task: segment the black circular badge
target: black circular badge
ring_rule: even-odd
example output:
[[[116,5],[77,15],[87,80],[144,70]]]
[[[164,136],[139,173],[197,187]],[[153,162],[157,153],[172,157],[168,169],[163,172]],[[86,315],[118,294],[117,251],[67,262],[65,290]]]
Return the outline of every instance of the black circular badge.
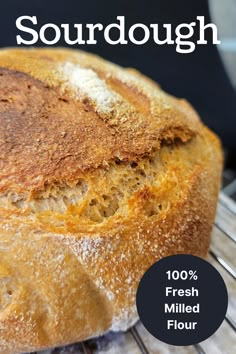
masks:
[[[221,276],[215,268],[208,262],[200,258],[191,255],[181,254],[164,258],[157,262],[146,271],[142,278],[138,287],[136,301],[138,313],[141,321],[148,331],[156,338],[166,343],[178,346],[185,346],[198,343],[210,337],[220,326],[226,314],[228,303],[228,296],[226,286]]]

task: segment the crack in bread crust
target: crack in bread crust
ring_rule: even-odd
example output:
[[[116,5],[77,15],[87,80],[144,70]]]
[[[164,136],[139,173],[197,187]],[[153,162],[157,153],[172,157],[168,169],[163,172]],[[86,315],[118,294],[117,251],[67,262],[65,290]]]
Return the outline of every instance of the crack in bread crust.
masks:
[[[78,180],[70,184],[65,184],[56,183],[44,186],[44,190],[39,191],[29,194],[18,194],[11,191],[0,195],[0,207],[16,212],[26,213],[26,215],[33,214],[39,218],[44,225],[48,225],[50,231],[55,232],[57,223],[60,231],[64,228],[64,232],[70,232],[66,224],[77,225],[77,230],[84,225],[88,228],[99,223],[106,223],[109,218],[129,218],[129,214],[133,207],[134,200],[141,200],[143,214],[150,217],[156,214],[161,215],[173,207],[183,196],[186,182],[195,169],[207,162],[198,146],[204,143],[204,137],[197,136],[187,143],[176,141],[169,144],[163,144],[160,150],[132,162],[117,160],[110,162],[106,168],[99,168],[81,173]],[[77,232],[74,226],[72,231]],[[51,231],[49,225],[53,225]]]

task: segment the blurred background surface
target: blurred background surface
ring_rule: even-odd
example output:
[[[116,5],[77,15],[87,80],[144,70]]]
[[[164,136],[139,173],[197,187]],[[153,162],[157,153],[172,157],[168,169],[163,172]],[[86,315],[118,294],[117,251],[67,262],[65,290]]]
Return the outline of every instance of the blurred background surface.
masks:
[[[209,0],[210,12],[213,22],[217,23],[218,31],[221,40],[221,44],[218,48],[224,63],[230,79],[231,79],[235,89],[236,87],[236,0]]]

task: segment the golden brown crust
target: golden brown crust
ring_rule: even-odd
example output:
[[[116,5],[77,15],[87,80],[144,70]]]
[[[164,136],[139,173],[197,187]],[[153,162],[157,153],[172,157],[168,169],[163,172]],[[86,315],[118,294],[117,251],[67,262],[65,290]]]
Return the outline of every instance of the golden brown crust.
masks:
[[[219,142],[216,136],[203,126],[189,104],[162,93],[156,84],[136,72],[119,68],[92,55],[77,51],[36,49],[38,50],[7,50],[0,52],[0,79],[1,163],[3,168],[0,173],[0,353],[26,352],[76,341],[101,334],[109,330],[124,329],[137,319],[135,307],[135,294],[138,282],[146,269],[157,260],[170,254],[189,253],[203,257],[207,254],[215,211],[222,165],[222,155]],[[67,81],[70,74],[74,77],[80,76],[82,82]],[[88,82],[90,78],[96,90]]]
[[[143,79],[140,74],[127,72],[127,70],[111,65],[99,58],[79,52],[38,49],[36,50],[7,50],[0,53],[0,114],[0,123],[3,128],[0,135],[2,168],[0,174],[0,189],[21,192],[37,190],[58,180],[62,182],[76,180],[80,171],[101,166],[106,166],[108,162],[117,158],[130,161],[158,149],[162,141],[178,138],[185,142],[198,132],[198,117],[191,107],[185,101],[176,99],[164,93],[151,80]],[[103,96],[102,92],[98,96],[87,94],[80,90],[81,83],[76,82],[74,86],[69,80],[71,75],[76,75],[78,70],[79,80],[82,72],[84,78],[91,81],[90,90],[97,85],[96,90],[107,88],[107,94]],[[84,56],[89,58],[85,62]],[[83,69],[77,69],[77,65]]]

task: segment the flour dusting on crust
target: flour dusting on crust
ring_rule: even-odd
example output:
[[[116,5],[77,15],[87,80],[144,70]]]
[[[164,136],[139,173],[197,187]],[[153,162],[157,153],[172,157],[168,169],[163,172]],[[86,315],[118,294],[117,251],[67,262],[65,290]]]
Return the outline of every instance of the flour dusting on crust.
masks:
[[[104,80],[100,79],[94,70],[87,68],[83,68],[78,64],[74,64],[70,62],[67,62],[59,67],[59,71],[62,76],[64,83],[70,90],[73,89],[75,94],[76,98],[87,98],[96,106],[96,110],[100,113],[109,113],[113,108],[120,100],[119,95],[108,88]]]
[[[117,332],[121,331],[125,331],[127,330],[135,324],[138,320],[139,319],[136,308],[134,305],[133,308],[128,310],[123,308],[121,311],[121,312],[120,316],[113,317],[111,326],[110,331]]]

